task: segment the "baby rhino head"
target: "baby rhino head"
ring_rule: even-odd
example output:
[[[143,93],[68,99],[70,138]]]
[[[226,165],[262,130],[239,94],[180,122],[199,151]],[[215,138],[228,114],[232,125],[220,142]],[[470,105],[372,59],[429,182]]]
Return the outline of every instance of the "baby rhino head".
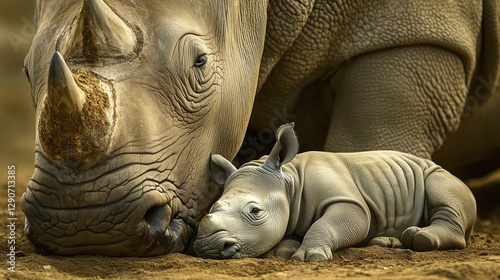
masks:
[[[211,159],[211,166],[213,177],[218,184],[224,185],[224,191],[221,197],[212,207],[209,212],[201,221],[198,228],[198,234],[193,246],[196,253],[202,257],[213,258],[235,258],[258,257],[272,249],[284,236],[287,228],[290,208],[287,191],[288,190],[287,181],[281,167],[285,163],[293,159],[298,150],[298,143],[291,124],[280,128],[277,133],[277,143],[263,164],[261,160],[249,162],[237,170],[230,162],[220,155],[213,155]]]

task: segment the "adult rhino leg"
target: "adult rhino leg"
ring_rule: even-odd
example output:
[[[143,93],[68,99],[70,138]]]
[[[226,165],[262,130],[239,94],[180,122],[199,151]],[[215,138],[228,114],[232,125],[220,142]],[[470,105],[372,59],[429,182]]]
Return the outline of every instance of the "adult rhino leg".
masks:
[[[430,174],[425,181],[426,189],[428,221],[423,222],[429,226],[423,227],[418,227],[414,226],[407,229],[402,233],[401,240],[402,244],[407,248],[417,251],[426,251],[442,249],[462,249],[466,247],[466,244],[471,234],[476,217],[476,204],[473,196],[469,189],[465,184],[445,170],[441,169]]]
[[[325,149],[329,151],[342,151],[342,152],[386,149],[406,152],[430,159],[432,153],[441,146],[446,136],[458,127],[467,94],[466,77],[463,64],[459,56],[454,53],[441,48],[429,46],[412,46],[383,50],[362,55],[345,63],[333,78],[334,89],[336,97],[332,119],[325,144]]]
[[[483,219],[500,220],[500,206],[498,203],[498,197],[500,197],[500,168],[481,178],[472,179],[465,181],[470,188],[476,199],[478,207],[478,216]]]
[[[498,123],[500,116],[500,88],[495,85],[500,82],[500,77],[496,79],[492,76],[478,76],[477,85],[472,87],[472,92],[467,98],[465,109],[460,127],[457,131],[448,137],[443,146],[433,156],[434,161],[464,181],[469,186],[475,197],[478,205],[478,215],[483,219],[500,219],[500,206],[497,199],[500,195],[500,127]]]

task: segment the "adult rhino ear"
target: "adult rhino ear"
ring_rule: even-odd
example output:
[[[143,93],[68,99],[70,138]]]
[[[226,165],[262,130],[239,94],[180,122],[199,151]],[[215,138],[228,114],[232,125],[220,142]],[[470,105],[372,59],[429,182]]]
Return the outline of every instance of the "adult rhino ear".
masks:
[[[222,156],[218,154],[215,154],[211,155],[211,161],[210,166],[213,177],[217,184],[224,185],[227,179],[231,174],[237,170],[235,166],[229,161]]]
[[[271,169],[280,170],[281,166],[286,163],[290,161],[295,157],[298,152],[298,148],[299,146],[297,137],[294,131],[294,123],[291,123],[280,126],[276,132],[276,137],[277,141],[272,150],[269,156],[264,164]]]

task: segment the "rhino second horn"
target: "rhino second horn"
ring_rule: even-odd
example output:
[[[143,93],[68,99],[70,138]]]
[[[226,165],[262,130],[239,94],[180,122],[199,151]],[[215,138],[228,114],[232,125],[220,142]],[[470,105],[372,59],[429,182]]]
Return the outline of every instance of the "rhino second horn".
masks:
[[[49,70],[48,85],[48,103],[55,112],[60,113],[81,113],[85,102],[85,94],[79,87],[75,81],[71,72],[60,53],[56,51],[52,58]]]
[[[85,56],[102,56],[115,57],[133,55],[136,44],[136,37],[134,31],[102,0],[85,0],[84,5],[79,23],[82,33],[78,35],[83,37],[83,48],[88,47],[88,49],[83,51]]]

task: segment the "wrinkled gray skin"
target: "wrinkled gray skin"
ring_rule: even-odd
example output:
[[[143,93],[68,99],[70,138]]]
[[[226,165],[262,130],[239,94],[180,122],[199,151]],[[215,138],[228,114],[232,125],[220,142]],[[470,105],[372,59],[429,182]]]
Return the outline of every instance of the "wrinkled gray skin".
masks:
[[[219,155],[212,156],[212,168],[216,182],[225,184],[223,195],[212,207],[209,213],[201,221],[194,247],[198,255],[210,258],[239,258],[275,255],[301,261],[322,261],[332,259],[332,251],[359,244],[366,244],[390,247],[404,247],[419,251],[443,249],[464,249],[470,236],[476,217],[475,199],[469,189],[463,182],[432,162],[409,154],[392,151],[376,151],[353,153],[306,152],[297,155],[298,142],[291,125],[281,126],[277,133],[277,142],[270,155],[244,165],[238,170],[228,161]]]
[[[239,1],[239,6],[226,0],[202,1],[133,1],[71,0],[67,1],[37,1],[36,16],[37,32],[26,60],[36,114],[35,172],[22,199],[22,208],[27,217],[26,236],[39,252],[65,255],[84,254],[145,256],[184,251],[189,244],[196,224],[220,193],[208,174],[208,160],[210,153],[219,152],[229,158],[236,156],[249,119],[257,84],[259,61],[262,54],[265,31],[265,4],[255,0]],[[251,29],[240,28],[252,25]]]
[[[68,255],[85,254],[145,256],[186,250],[193,235],[196,224],[221,192],[209,177],[209,154],[217,153],[229,159],[234,158],[244,138],[245,130],[259,132],[287,121],[296,121],[303,149],[349,152],[367,150],[392,149],[428,158],[458,126],[465,109],[467,96],[479,94],[483,103],[489,103],[491,92],[496,92],[499,78],[498,1],[293,1],[216,0],[210,1],[180,0],[88,0],[44,1],[38,0],[35,18],[37,31],[25,63],[36,113],[35,170],[21,203],[27,219],[25,234],[39,252]],[[479,89],[477,76],[492,82]],[[241,155],[246,158],[256,150],[243,149]],[[480,148],[495,147],[495,141]]]

